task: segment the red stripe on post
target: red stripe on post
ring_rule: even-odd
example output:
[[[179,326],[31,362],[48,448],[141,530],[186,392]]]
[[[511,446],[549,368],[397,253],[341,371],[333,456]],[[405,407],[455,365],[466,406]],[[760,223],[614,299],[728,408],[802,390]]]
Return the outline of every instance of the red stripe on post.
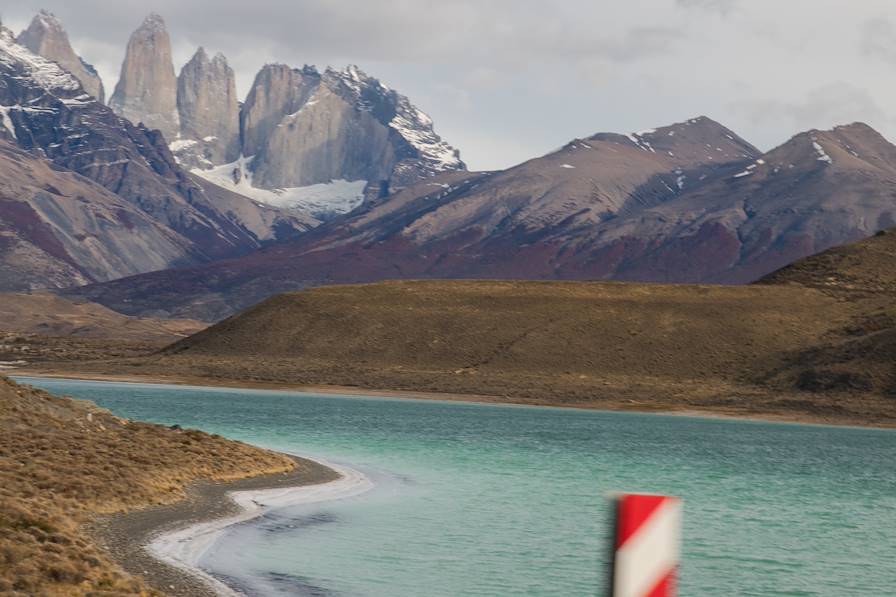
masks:
[[[677,588],[676,570],[673,570],[654,587],[645,597],[675,597]]]
[[[620,498],[618,509],[616,550],[623,546],[668,498],[664,496],[640,495],[625,495]]]

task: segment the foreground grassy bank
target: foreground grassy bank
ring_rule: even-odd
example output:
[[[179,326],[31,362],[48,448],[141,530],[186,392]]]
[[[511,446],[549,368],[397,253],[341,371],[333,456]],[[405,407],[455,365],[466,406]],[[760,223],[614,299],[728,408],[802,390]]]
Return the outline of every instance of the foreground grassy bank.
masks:
[[[174,429],[121,419],[89,403],[56,397],[0,378],[0,593],[68,596],[134,594],[144,595],[159,594],[160,588],[124,571],[112,553],[99,544],[87,528],[100,516],[183,501],[191,484],[200,481],[229,481],[289,472],[294,485],[303,479],[312,483],[321,479],[321,466],[193,430]]]

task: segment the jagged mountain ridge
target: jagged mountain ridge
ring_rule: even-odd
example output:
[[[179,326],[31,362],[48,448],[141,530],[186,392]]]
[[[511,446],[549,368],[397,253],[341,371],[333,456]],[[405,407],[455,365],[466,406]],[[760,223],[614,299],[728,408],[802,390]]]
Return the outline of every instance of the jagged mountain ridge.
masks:
[[[75,173],[113,193],[165,229],[168,233],[151,235],[158,245],[139,248],[146,239],[135,234],[132,247],[118,246],[120,260],[98,259],[102,251],[77,253],[86,261],[74,260],[67,271],[72,274],[70,284],[80,283],[244,253],[278,237],[290,237],[316,223],[312,218],[304,221],[297,216],[260,206],[243,198],[218,204],[186,173],[177,166],[161,135],[133,125],[86,93],[77,78],[57,64],[34,54],[17,42],[9,30],[0,28],[0,135],[38,159],[51,162],[53,168]],[[83,183],[75,195],[104,206],[109,201],[98,188]],[[85,229],[71,232],[91,239],[96,231]],[[64,285],[64,276],[52,276],[51,286]],[[107,238],[98,241],[100,245],[120,241]],[[54,234],[43,236],[51,243]]]
[[[266,65],[256,78],[245,103],[243,120],[244,154],[254,156],[252,167],[255,182],[263,188],[297,187],[326,182],[337,178],[387,181],[393,185],[402,185],[442,171],[465,168],[456,151],[440,139],[432,130],[432,121],[412,105],[407,98],[386,87],[353,65],[339,71],[329,68],[322,73],[309,65],[300,70],[281,65]]]
[[[240,134],[240,108],[237,96],[234,71],[230,68],[225,57],[219,53],[210,59],[201,46],[191,59],[182,69],[177,79],[177,97],[176,102],[179,114],[181,139],[171,144],[176,154],[182,156],[181,163],[193,167],[206,167],[210,165],[233,162],[239,159],[241,153]]]
[[[249,157],[222,164],[208,148],[208,140],[195,133],[174,143],[175,154],[182,163],[195,166],[194,173],[215,183],[275,205],[304,207],[317,217],[326,218],[351,211],[365,199],[384,196],[439,173],[466,169],[457,152],[434,132],[431,119],[412,105],[408,99],[353,66],[341,70],[327,69],[322,73],[310,65],[297,70],[282,64],[268,64],[259,72],[240,111],[241,156]],[[314,201],[313,188],[318,185],[331,185],[321,201]],[[351,181],[360,181],[358,186],[345,185]]]
[[[308,65],[298,70],[282,64],[267,64],[260,70],[241,107],[236,97],[233,72],[220,52],[210,59],[201,47],[175,78],[171,54],[171,43],[163,18],[151,13],[131,36],[119,83],[109,103],[113,110],[132,121],[161,130],[180,164],[213,183],[269,204],[309,210],[314,217],[324,218],[355,209],[365,198],[383,196],[440,172],[466,169],[457,152],[434,132],[432,120],[405,97],[353,66],[341,70],[327,69],[322,72]],[[301,190],[336,181],[340,183],[327,189]]]
[[[282,64],[266,64],[258,74],[242,108],[237,98],[233,71],[221,53],[210,58],[201,46],[176,77],[171,55],[171,42],[164,19],[152,12],[130,36],[119,80],[108,104],[116,113],[137,124],[161,131],[179,164],[213,183],[262,203],[296,210],[305,222],[349,212],[366,199],[378,198],[440,172],[466,169],[457,152],[434,132],[432,120],[403,96],[352,65],[341,70],[326,68],[322,73],[310,65],[297,70]],[[50,22],[57,37],[67,39],[67,35],[56,17],[41,12],[30,28]],[[46,58],[62,62],[52,47],[44,53]],[[89,77],[66,67],[84,82]],[[69,64],[77,58],[68,45]],[[34,45],[39,52],[50,46]]]

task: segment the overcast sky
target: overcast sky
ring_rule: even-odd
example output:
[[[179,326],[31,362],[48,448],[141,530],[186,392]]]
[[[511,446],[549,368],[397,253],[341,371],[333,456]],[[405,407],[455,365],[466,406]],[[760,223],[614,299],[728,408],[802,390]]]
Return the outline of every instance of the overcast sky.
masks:
[[[552,150],[568,140],[602,131],[624,132],[651,128],[704,114],[718,120],[765,150],[781,143],[798,131],[862,120],[896,141],[896,13],[893,0],[453,0],[140,0],[16,0],[2,8],[3,23],[18,32],[40,7],[49,9],[64,21],[76,50],[99,69],[109,94],[115,83],[128,36],[150,10],[165,16],[172,38],[177,72],[199,44],[212,52],[222,51],[235,69],[240,95],[244,95],[259,67],[267,62],[342,66],[351,62],[403,93],[434,119],[437,132],[458,148],[471,169],[501,168]]]

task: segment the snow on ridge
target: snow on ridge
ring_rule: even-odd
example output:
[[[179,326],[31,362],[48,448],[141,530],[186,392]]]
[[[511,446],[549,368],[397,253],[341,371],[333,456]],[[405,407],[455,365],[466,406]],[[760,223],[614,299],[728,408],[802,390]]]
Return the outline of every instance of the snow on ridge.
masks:
[[[68,91],[80,90],[81,86],[78,80],[54,62],[50,61],[31,52],[26,48],[16,43],[12,32],[4,27],[0,27],[0,62],[10,66],[21,65],[41,87],[49,91],[57,90]]]
[[[454,170],[463,168],[463,163],[460,159],[457,150],[441,139],[432,128],[433,122],[431,118],[419,109],[413,106],[405,96],[398,95],[395,117],[390,121],[389,126],[397,132],[420,153],[420,157],[424,160],[436,171]]]
[[[433,121],[428,115],[413,105],[407,97],[391,89],[375,78],[368,75],[355,65],[349,65],[341,70],[327,68],[325,75],[335,78],[349,90],[360,109],[369,111],[373,108],[361,98],[366,89],[373,89],[379,96],[388,97],[394,107],[395,115],[387,125],[398,133],[413,147],[419,152],[421,158],[432,171],[437,172],[461,169],[463,164],[456,149],[443,140],[433,129]]]
[[[246,157],[241,156],[237,161],[215,167],[209,170],[193,169],[192,173],[214,184],[263,204],[309,214],[319,219],[334,215],[347,213],[360,206],[364,199],[364,190],[367,184],[365,180],[348,181],[340,179],[329,182],[301,187],[294,187],[271,190],[253,186],[250,165],[254,156]],[[239,174],[238,180],[234,181],[234,172]]]

